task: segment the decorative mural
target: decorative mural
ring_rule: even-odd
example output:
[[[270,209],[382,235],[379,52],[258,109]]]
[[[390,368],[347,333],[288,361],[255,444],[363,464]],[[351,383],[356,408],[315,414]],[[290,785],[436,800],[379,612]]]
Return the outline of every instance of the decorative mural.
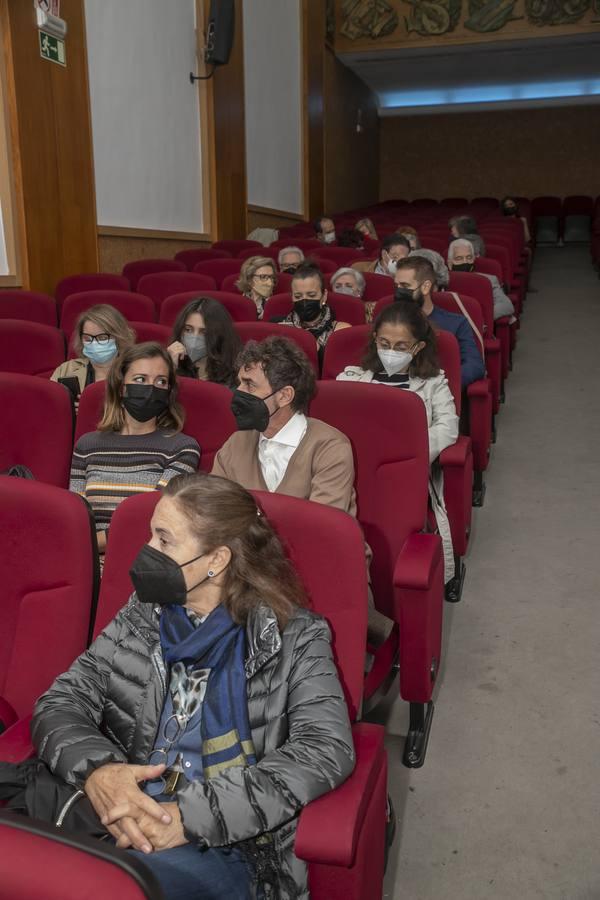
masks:
[[[600,31],[600,0],[328,0],[328,22],[334,21],[331,5],[335,4],[336,21],[335,47],[342,52],[371,49],[375,43],[383,48],[412,46],[422,38],[429,38],[431,43],[462,43],[477,40],[540,36],[546,30],[549,35]]]

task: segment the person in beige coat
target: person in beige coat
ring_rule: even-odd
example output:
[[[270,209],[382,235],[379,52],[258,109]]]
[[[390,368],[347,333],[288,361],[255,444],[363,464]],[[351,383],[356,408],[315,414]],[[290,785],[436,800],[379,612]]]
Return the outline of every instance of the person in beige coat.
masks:
[[[249,341],[239,357],[239,385],[231,405],[240,430],[230,437],[216,455],[211,474],[226,477],[249,489],[274,491],[336,507],[354,516],[356,511],[352,449],[348,438],[336,429],[319,420],[305,416],[315,388],[314,372],[308,359],[295,343],[284,338],[270,337],[260,343]]]
[[[75,359],[70,359],[60,365],[51,376],[51,380],[58,382],[64,379],[76,379],[78,390],[71,391],[76,399],[88,384],[106,379],[113,360],[122,351],[135,344],[136,336],[126,320],[118,310],[107,304],[100,304],[91,307],[80,315],[75,325],[72,340],[72,346],[77,355]]]
[[[366,351],[362,367],[350,366],[337,376],[337,380],[366,382],[411,391],[421,396],[426,409],[428,426],[430,474],[430,500],[443,545],[446,583],[451,582],[455,575],[455,564],[450,527],[443,497],[443,474],[437,460],[441,451],[457,441],[459,422],[452,394],[445,376],[438,363],[435,333],[427,318],[415,304],[407,301],[399,301],[385,308],[375,321]]]

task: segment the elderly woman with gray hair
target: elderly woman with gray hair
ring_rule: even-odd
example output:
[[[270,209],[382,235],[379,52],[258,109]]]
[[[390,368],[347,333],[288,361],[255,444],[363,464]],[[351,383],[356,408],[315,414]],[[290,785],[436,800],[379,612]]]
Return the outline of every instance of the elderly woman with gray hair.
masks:
[[[450,243],[448,250],[448,268],[453,271],[466,272],[474,272],[477,253],[472,242],[464,238],[458,238]],[[514,317],[514,307],[510,299],[504,291],[497,277],[492,274],[478,273],[487,278],[491,283],[493,291],[493,315],[495,319],[507,316]]]
[[[362,272],[350,267],[341,267],[331,276],[330,283],[331,290],[336,293],[343,293],[360,299],[363,297],[365,289],[365,280]]]

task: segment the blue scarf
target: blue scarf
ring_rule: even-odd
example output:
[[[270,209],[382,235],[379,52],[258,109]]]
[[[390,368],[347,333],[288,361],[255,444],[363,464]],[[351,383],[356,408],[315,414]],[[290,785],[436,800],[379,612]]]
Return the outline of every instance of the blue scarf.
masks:
[[[201,625],[195,627],[183,607],[178,605],[170,605],[163,608],[160,621],[160,637],[164,660],[169,666],[180,661],[187,666],[210,669],[202,710],[201,725],[201,746],[203,777],[208,780],[229,767],[253,765],[257,763],[249,725],[245,665],[245,629],[235,624],[224,606],[216,607]]]

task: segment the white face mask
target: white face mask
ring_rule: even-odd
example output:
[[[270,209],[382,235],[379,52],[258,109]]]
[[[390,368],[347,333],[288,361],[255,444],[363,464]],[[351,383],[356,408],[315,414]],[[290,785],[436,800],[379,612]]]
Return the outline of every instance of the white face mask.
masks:
[[[353,296],[357,296],[355,289],[348,285],[339,285],[334,287],[334,292],[337,293],[349,295]]]
[[[391,276],[395,276],[397,269],[398,262],[394,259],[390,259],[387,264],[387,268],[388,272]]]
[[[335,231],[324,234],[324,242],[328,244],[334,243],[336,240],[336,236]]]
[[[377,353],[387,375],[391,376],[400,372],[408,368],[413,359],[412,353],[406,351],[386,350],[378,349]]]

